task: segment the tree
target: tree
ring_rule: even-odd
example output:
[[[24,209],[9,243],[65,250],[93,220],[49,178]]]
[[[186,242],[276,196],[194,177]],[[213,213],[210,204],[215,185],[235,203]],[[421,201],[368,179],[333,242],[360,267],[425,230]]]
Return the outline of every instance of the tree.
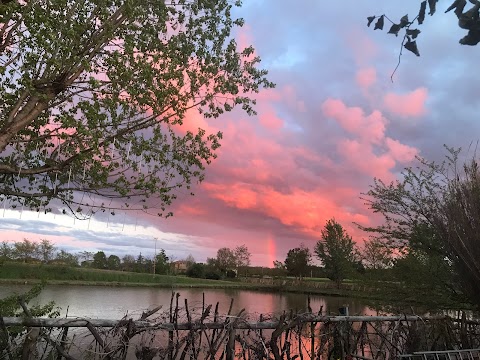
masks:
[[[391,267],[393,263],[393,251],[389,246],[379,239],[374,238],[364,242],[364,247],[361,252],[361,256],[366,268],[373,269],[383,269]]]
[[[84,1],[58,0],[22,1],[0,2],[1,17],[0,22],[0,192],[6,201],[40,211],[50,211],[49,203],[55,199],[63,203],[77,216],[88,216],[99,210],[126,209],[146,209],[156,203],[159,215],[170,215],[166,209],[176,197],[175,190],[202,180],[205,166],[215,158],[221,134],[208,134],[200,128],[197,132],[179,130],[189,112],[197,112],[206,117],[216,117],[239,106],[249,114],[253,114],[255,101],[248,96],[261,88],[274,86],[266,78],[267,72],[256,68],[260,60],[251,46],[240,50],[231,35],[235,28],[243,25],[243,19],[232,19],[232,7],[241,5],[228,0],[167,2],[143,0]]]
[[[40,258],[43,263],[47,263],[50,262],[53,258],[56,250],[53,244],[49,240],[43,239],[42,239],[39,245],[37,250],[39,254]]]
[[[480,230],[480,217],[478,211],[480,207],[480,171],[475,159],[466,160],[463,165],[459,158],[460,150],[447,148],[448,154],[445,161],[437,163],[418,158],[420,164],[417,169],[408,168],[404,170],[402,180],[387,184],[375,178],[374,184],[364,197],[369,208],[384,216],[384,223],[375,227],[359,227],[373,233],[377,237],[384,240],[393,247],[403,251],[418,250],[429,256],[435,256],[453,267],[456,274],[456,280],[470,300],[472,304],[480,305],[478,294],[480,290],[480,249],[478,237]]]
[[[78,256],[76,256],[67,252],[64,250],[60,250],[56,255],[56,260],[65,264],[66,265],[74,267],[78,266]]]
[[[188,267],[189,267],[194,264],[195,264],[195,258],[190,254],[186,257],[185,261],[186,261]]]
[[[222,272],[225,272],[230,269],[236,268],[237,263],[234,252],[231,249],[224,247],[217,250],[216,265]]]
[[[122,270],[132,272],[135,270],[135,258],[131,255],[125,255],[122,259]]]
[[[251,262],[250,258],[251,254],[248,250],[247,246],[243,244],[243,245],[238,246],[234,249],[233,254],[235,258],[236,267],[244,267],[249,266]]]
[[[167,274],[169,269],[169,258],[166,254],[164,249],[160,249],[159,253],[156,254],[155,261],[155,273],[158,274]]]
[[[104,252],[102,251],[98,251],[95,255],[94,253],[92,266],[95,268],[100,269],[106,269],[107,267],[107,258]]]
[[[119,270],[121,266],[121,262],[120,258],[116,255],[110,255],[107,259],[107,268],[110,270]]]
[[[300,247],[295,248],[288,251],[287,256],[285,262],[285,267],[289,275],[294,276],[297,278],[302,279],[306,275],[308,271],[308,267],[310,263],[311,257],[310,249],[309,249],[303,244],[301,244]]]
[[[10,260],[13,258],[13,251],[12,247],[8,242],[4,241],[3,241],[0,247],[0,259],[1,261]]]
[[[317,257],[322,263],[329,279],[333,280],[339,288],[342,281],[349,275],[353,273],[356,263],[356,256],[355,245],[351,237],[346,232],[340,224],[333,219],[328,220],[321,232],[322,239],[317,242],[315,246],[314,251]]]
[[[32,259],[36,258],[38,249],[37,244],[26,239],[25,239],[21,242],[15,242],[14,245],[14,256],[19,260],[20,260],[25,263],[26,262],[30,261]]]
[[[194,263],[190,266],[189,266],[186,272],[186,276],[194,278],[204,278],[205,276],[206,268],[205,270],[205,265],[198,263]]]

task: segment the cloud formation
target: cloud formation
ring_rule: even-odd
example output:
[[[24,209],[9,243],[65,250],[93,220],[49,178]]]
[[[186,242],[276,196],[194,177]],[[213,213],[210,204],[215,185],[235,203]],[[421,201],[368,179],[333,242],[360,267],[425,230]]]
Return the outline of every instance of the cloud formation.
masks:
[[[218,248],[246,244],[251,252],[253,264],[271,266],[273,260],[284,260],[288,250],[303,243],[312,248],[328,218],[336,218],[359,243],[365,236],[353,223],[368,225],[380,221],[363,204],[359,194],[367,191],[375,176],[389,182],[395,180],[403,167],[413,165],[416,155],[436,159],[442,157],[442,144],[461,146],[470,143],[472,134],[480,132],[480,124],[476,119],[478,108],[476,81],[477,74],[466,70],[475,68],[474,48],[458,48],[452,22],[452,32],[444,30],[446,24],[429,19],[422,31],[421,58],[405,53],[392,83],[390,78],[398,61],[399,39],[366,27],[366,17],[375,13],[387,12],[400,18],[411,4],[416,10],[418,2],[410,0],[389,5],[370,0],[353,10],[342,2],[310,2],[304,6],[294,6],[288,1],[247,1],[238,15],[246,18],[247,26],[237,35],[240,46],[254,45],[277,88],[262,91],[256,96],[258,116],[250,117],[237,110],[218,119],[206,119],[191,111],[179,131],[205,129],[209,132],[223,131],[223,141],[216,160],[207,169],[205,182],[194,187],[195,197],[181,192],[172,207],[173,218],[161,219],[141,213],[120,213],[115,221],[97,214],[89,228],[64,218],[39,217],[44,223],[19,221],[17,212],[7,212],[0,222],[3,235],[11,239],[47,237],[73,249],[102,249],[107,252],[153,253],[153,238],[158,237],[158,246],[179,259],[191,253],[199,262],[214,256]]]

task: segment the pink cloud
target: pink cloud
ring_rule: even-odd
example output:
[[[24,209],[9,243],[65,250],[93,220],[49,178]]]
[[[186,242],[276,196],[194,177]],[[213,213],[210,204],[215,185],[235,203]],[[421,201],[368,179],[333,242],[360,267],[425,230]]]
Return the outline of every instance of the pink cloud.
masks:
[[[359,86],[363,89],[366,90],[373,85],[376,81],[376,70],[372,67],[368,67],[370,68],[363,68],[357,71],[356,77],[356,81]]]
[[[272,130],[277,130],[283,127],[283,120],[278,117],[271,111],[268,112],[263,114],[259,116],[260,123],[266,128]]]
[[[344,129],[353,134],[359,135],[363,139],[368,142],[379,144],[384,137],[385,129],[387,121],[379,111],[375,110],[370,115],[366,116],[362,108],[356,107],[347,107],[341,100],[333,99],[327,99],[322,105],[322,111],[327,116],[335,119]]]
[[[378,155],[376,154],[372,145],[370,144],[362,143],[356,140],[350,140],[346,139],[339,142],[337,148],[339,153],[343,155],[344,159],[350,164],[348,165],[364,174],[369,175],[371,178],[376,177],[380,178],[385,181],[391,181],[395,178],[391,172],[395,165],[395,159],[389,154],[385,153]]]
[[[425,103],[428,96],[428,90],[423,87],[415,90],[409,93],[400,95],[399,94],[389,93],[384,96],[384,105],[388,111],[392,112],[393,114],[405,117],[418,117],[426,114]]]
[[[385,141],[386,145],[390,152],[390,153],[395,160],[402,163],[407,163],[413,161],[418,154],[418,149],[403,144],[396,140],[387,137]]]

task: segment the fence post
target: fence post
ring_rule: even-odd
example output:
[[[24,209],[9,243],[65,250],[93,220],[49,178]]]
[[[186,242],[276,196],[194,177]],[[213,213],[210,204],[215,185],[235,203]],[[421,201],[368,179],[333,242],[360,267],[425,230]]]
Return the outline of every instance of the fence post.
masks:
[[[229,332],[226,353],[226,360],[234,360],[235,358],[235,323],[231,324],[230,323]]]

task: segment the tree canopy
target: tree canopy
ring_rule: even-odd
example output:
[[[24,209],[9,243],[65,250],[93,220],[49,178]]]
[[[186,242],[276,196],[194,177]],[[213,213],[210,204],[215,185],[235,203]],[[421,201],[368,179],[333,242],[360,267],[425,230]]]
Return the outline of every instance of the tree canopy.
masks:
[[[286,257],[285,262],[285,269],[287,270],[288,274],[300,279],[307,275],[308,267],[311,260],[311,256],[310,249],[303,244],[301,244],[300,247],[294,248],[289,250]]]
[[[402,180],[386,184],[380,180],[376,179],[373,186],[365,195],[366,204],[375,212],[384,216],[384,223],[375,227],[361,227],[400,250],[411,251],[440,259],[455,271],[455,280],[473,304],[480,305],[478,294],[480,290],[480,249],[478,237],[480,230],[480,170],[475,157],[462,161],[460,157],[460,149],[447,148],[448,154],[443,162],[437,163],[419,158],[420,164],[417,169],[409,168],[404,170]]]
[[[99,210],[130,209],[146,210],[154,205],[158,215],[169,215],[167,208],[175,198],[180,187],[190,190],[191,183],[203,180],[205,166],[216,157],[215,151],[220,145],[221,133],[209,134],[204,130],[188,131],[180,129],[189,112],[194,111],[206,117],[216,117],[238,106],[253,115],[255,100],[248,96],[263,87],[274,86],[266,78],[266,71],[257,68],[259,61],[252,47],[239,49],[233,37],[234,30],[243,25],[243,20],[232,18],[232,7],[241,5],[239,0],[233,4],[227,0],[208,1],[96,0],[53,0],[25,1],[13,0],[0,4],[0,193],[9,204],[47,212],[52,210],[52,199],[61,202],[79,217]]]
[[[329,219],[321,231],[322,239],[317,242],[315,246],[314,251],[317,257],[322,263],[329,278],[339,286],[346,277],[353,272],[356,260],[356,252],[355,245],[352,239],[339,223],[333,219]]]

